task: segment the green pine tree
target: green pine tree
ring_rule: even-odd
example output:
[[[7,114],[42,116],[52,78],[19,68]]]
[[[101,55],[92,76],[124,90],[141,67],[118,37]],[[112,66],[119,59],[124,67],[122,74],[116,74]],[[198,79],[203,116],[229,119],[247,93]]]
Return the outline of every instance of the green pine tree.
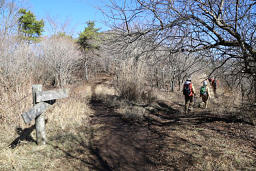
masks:
[[[91,21],[87,22],[87,27],[85,27],[84,31],[79,34],[78,43],[80,45],[81,49],[86,50],[84,51],[98,49],[100,48],[99,44],[100,42],[99,37],[100,33],[98,31],[100,30],[97,28],[95,28],[95,24],[94,21]]]
[[[29,41],[37,41],[38,39],[42,34],[44,25],[44,21],[43,20],[37,21],[35,16],[34,15],[31,11],[26,11],[26,9],[20,9],[19,12],[20,16],[18,20],[19,32],[20,33],[22,38]]]

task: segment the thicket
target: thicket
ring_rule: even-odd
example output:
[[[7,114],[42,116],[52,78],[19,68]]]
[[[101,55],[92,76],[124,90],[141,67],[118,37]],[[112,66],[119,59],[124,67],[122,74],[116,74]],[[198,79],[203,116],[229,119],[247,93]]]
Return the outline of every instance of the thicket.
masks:
[[[160,1],[138,0],[129,0],[122,3],[118,3],[114,1],[107,3],[106,8],[101,9],[110,21],[115,34],[111,42],[115,45],[111,49],[119,54],[117,59],[119,63],[125,58],[133,58],[137,61],[141,61],[146,62],[151,70],[148,74],[152,77],[157,87],[162,87],[166,84],[162,81],[164,76],[170,74],[167,79],[171,84],[172,91],[176,82],[180,85],[186,76],[190,76],[203,70],[207,74],[206,78],[214,76],[222,82],[228,89],[236,92],[236,95],[241,94],[246,101],[254,104],[256,100],[256,83],[255,40],[255,3],[250,1],[199,1],[195,0],[189,1],[184,0],[178,1]]]
[[[88,22],[86,27],[80,34],[77,40],[63,33],[55,34],[48,37],[40,37],[42,28],[32,33],[22,23],[27,11],[22,11],[14,5],[7,5],[15,1],[1,1],[0,11],[4,11],[0,15],[5,24],[0,26],[0,71],[1,119],[7,121],[9,117],[6,116],[15,114],[14,120],[18,120],[19,116],[29,104],[31,100],[28,100],[20,106],[10,107],[16,101],[25,97],[31,92],[31,85],[37,83],[43,84],[46,86],[62,87],[82,79],[88,80],[98,73],[105,72],[114,76],[114,85],[120,96],[130,101],[149,102],[153,99],[152,91],[156,88],[168,91],[180,91],[183,83],[187,77],[202,75],[204,80],[214,75],[228,91],[234,92],[240,96],[243,102],[254,102],[255,90],[255,82],[253,73],[251,74],[243,68],[244,56],[237,58],[229,54],[231,57],[220,58],[222,51],[213,50],[209,48],[193,50],[196,46],[188,43],[195,39],[189,36],[194,36],[190,31],[185,35],[187,30],[181,26],[186,22],[179,25],[173,21],[173,26],[168,24],[163,18],[166,11],[159,11],[160,18],[156,19],[166,26],[157,25],[153,19],[147,26],[142,24],[134,23],[130,20],[125,22],[120,22],[113,26],[111,31],[101,32],[95,26],[94,22]],[[147,3],[143,4],[138,2],[141,7],[142,12],[155,12],[148,10],[155,7]],[[37,36],[37,42],[19,37],[23,27],[24,35],[30,37]],[[37,21],[34,15],[29,13],[35,23],[41,23],[40,27],[43,26],[42,21]],[[112,5],[114,11],[119,12],[121,8],[114,8],[118,6]],[[232,52],[236,53],[239,50],[234,48]],[[198,46],[201,42],[196,39]],[[203,28],[203,25],[199,25],[198,28]],[[25,15],[17,15],[21,12]],[[124,12],[123,15],[131,15]],[[254,71],[252,66],[250,71]],[[138,9],[134,9],[134,13]]]
[[[0,125],[5,126],[9,125],[12,126],[21,126],[24,124],[20,115],[31,107],[32,101],[31,90],[32,84],[43,84],[44,88],[56,87],[54,88],[64,87],[78,80],[81,80],[78,74],[82,59],[84,59],[86,54],[82,52],[79,45],[75,39],[65,34],[53,34],[52,36],[42,37],[44,22],[43,20],[38,21],[35,15],[30,11],[25,10],[17,1],[6,1],[0,0],[0,18],[1,22],[0,29],[0,106],[0,123],[9,123]]]

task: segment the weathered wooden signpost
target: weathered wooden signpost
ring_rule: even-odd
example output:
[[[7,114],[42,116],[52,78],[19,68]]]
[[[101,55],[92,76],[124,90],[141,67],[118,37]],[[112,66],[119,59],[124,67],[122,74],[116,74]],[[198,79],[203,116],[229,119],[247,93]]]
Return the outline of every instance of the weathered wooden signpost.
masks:
[[[42,91],[42,85],[32,85],[33,106],[29,111],[22,114],[23,119],[26,124],[30,123],[34,118],[35,120],[36,133],[37,145],[46,144],[47,139],[46,138],[45,127],[45,123],[44,112],[51,106],[52,102],[58,99],[64,98],[68,97],[69,91],[68,89],[50,90],[46,91]]]

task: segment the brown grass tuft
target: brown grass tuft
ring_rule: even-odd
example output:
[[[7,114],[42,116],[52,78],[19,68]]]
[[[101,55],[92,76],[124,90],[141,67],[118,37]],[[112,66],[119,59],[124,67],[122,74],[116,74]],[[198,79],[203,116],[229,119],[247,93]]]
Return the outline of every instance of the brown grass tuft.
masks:
[[[120,70],[121,71],[117,72],[117,77],[116,84],[115,86],[117,90],[120,97],[125,99],[127,100],[139,102],[144,101],[151,101],[153,97],[151,91],[146,85],[147,80],[146,82],[147,71],[148,67],[143,62],[139,62],[129,59],[131,60],[124,61],[122,65],[120,66]]]

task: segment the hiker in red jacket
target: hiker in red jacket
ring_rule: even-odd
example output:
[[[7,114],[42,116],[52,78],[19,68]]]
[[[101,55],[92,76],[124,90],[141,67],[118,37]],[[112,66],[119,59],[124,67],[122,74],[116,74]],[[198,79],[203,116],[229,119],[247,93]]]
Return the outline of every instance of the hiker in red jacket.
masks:
[[[191,78],[188,78],[185,82],[183,88],[183,94],[185,98],[185,114],[189,112],[187,111],[192,111],[193,99],[195,95],[194,87],[193,86],[191,80]]]
[[[217,79],[213,77],[208,79],[210,84],[211,84],[211,85],[213,89],[214,95],[216,98],[217,94]]]

